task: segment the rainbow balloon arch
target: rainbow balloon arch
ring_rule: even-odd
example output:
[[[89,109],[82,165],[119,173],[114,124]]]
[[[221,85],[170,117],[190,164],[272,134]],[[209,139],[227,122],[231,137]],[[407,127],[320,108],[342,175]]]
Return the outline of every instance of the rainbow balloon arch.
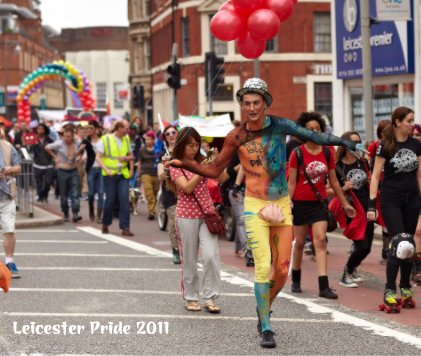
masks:
[[[33,93],[34,93],[43,86],[45,82],[53,80],[60,80],[64,79],[66,86],[79,98],[82,110],[87,112],[95,109],[96,103],[92,95],[92,90],[91,85],[85,73],[67,61],[60,60],[41,66],[26,77],[25,77],[20,86],[16,100],[17,100],[17,114],[19,122],[25,121],[30,123],[31,119],[30,100]]]

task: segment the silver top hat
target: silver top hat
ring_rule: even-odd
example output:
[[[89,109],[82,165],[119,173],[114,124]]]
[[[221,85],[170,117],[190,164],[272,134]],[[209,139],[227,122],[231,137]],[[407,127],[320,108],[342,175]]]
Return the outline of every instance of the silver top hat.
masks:
[[[245,81],[243,88],[237,91],[236,95],[237,101],[241,102],[244,95],[247,94],[258,94],[262,96],[266,102],[268,107],[271,105],[273,100],[271,94],[268,92],[268,88],[267,83],[263,80],[259,78],[250,78]]]

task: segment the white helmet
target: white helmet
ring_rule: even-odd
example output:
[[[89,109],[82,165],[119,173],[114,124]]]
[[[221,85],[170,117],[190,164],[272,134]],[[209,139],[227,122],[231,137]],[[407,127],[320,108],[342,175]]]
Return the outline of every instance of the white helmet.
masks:
[[[403,241],[399,242],[396,248],[396,257],[402,260],[406,260],[412,258],[415,252],[415,249],[414,245],[409,242],[410,241]]]

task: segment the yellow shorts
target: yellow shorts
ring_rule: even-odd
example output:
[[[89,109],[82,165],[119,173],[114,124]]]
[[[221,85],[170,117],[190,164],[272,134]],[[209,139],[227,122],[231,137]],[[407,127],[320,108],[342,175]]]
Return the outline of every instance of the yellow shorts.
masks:
[[[277,236],[276,227],[292,227],[292,221],[291,202],[289,196],[273,201],[268,201],[246,196],[244,202],[244,217],[247,234],[247,238],[248,246],[252,251],[255,263],[255,281],[259,283],[265,283],[269,281],[269,276],[271,261],[272,260],[270,244],[270,238],[276,239],[275,243],[281,245],[285,242],[290,246],[291,241],[283,241],[282,236]],[[261,209],[270,204],[275,204],[279,206],[284,214],[285,218],[282,222],[275,224],[262,219],[258,214]],[[286,247],[290,251],[290,247]]]

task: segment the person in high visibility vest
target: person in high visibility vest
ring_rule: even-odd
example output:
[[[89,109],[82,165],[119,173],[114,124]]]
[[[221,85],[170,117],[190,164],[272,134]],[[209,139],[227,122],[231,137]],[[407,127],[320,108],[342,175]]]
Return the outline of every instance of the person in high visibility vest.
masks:
[[[96,160],[101,167],[104,180],[104,190],[106,197],[103,213],[102,224],[102,233],[106,234],[110,233],[108,228],[112,223],[116,203],[119,202],[119,226],[122,231],[122,236],[134,236],[130,229],[129,191],[129,183],[134,171],[134,158],[131,150],[130,139],[128,135],[129,127],[129,123],[125,120],[120,120],[116,122],[113,133],[102,136],[100,141],[98,142]]]

